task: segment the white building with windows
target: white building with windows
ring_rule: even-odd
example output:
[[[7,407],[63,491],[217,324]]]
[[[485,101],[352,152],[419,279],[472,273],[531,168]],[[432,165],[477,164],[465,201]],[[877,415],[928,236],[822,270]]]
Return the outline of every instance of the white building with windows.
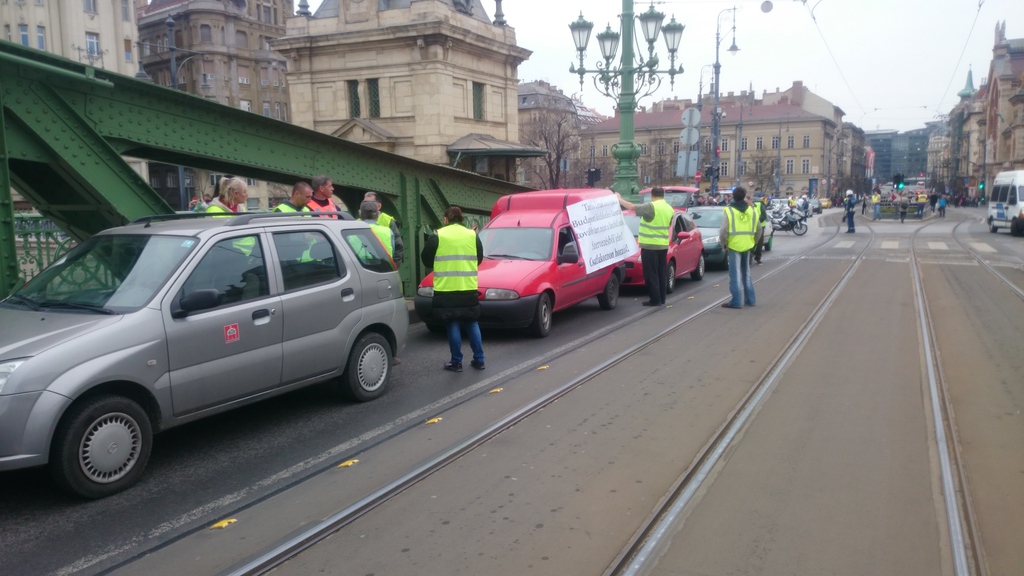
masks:
[[[4,39],[30,47],[57,54],[81,63],[131,76],[135,75],[138,69],[137,39],[138,35],[133,0],[0,0],[0,15],[4,28]]]

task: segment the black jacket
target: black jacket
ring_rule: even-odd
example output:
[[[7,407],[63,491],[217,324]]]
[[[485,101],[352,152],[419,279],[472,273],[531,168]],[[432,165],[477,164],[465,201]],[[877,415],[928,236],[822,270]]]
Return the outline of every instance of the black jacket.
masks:
[[[432,300],[433,312],[441,321],[476,320],[480,317],[479,293],[475,290],[443,292],[435,290]],[[434,261],[438,247],[439,237],[435,234],[427,239],[421,254],[421,261],[425,267],[433,269]],[[483,261],[483,247],[478,235],[476,239],[477,261],[478,265]]]

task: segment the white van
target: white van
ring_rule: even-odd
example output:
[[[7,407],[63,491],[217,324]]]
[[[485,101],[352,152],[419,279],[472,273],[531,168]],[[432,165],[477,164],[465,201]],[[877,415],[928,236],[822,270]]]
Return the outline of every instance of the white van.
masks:
[[[997,174],[992,186],[988,203],[988,212],[987,221],[990,232],[995,233],[1001,227],[1008,227],[1012,236],[1024,235],[1024,200],[1021,199],[1021,195],[1024,191],[1024,170],[1001,172]]]

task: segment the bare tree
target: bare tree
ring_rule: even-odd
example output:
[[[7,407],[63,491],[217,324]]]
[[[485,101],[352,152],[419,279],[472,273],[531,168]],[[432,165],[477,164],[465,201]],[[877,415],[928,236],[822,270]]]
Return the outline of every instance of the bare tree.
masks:
[[[770,150],[766,149],[748,151],[744,157],[744,159],[750,169],[743,174],[743,180],[749,182],[754,182],[753,189],[767,192],[774,192],[776,187],[775,172],[776,154]]]
[[[529,159],[523,163],[530,181],[539,181],[542,188],[555,188],[566,184],[563,172],[563,160],[578,159],[580,143],[578,119],[573,110],[549,109],[537,109],[535,119],[525,127],[520,139],[524,144],[548,150],[545,156]],[[570,165],[570,172],[577,168]]]

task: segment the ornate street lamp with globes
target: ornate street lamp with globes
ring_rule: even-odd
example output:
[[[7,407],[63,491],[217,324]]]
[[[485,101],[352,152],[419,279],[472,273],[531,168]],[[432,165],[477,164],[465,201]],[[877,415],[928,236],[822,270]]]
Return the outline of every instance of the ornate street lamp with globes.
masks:
[[[579,58],[579,68],[571,64],[570,72],[579,75],[581,87],[587,74],[592,74],[595,87],[600,93],[617,100],[620,122],[620,142],[613,147],[613,156],[617,162],[613,190],[624,195],[636,194],[639,190],[637,163],[641,150],[634,141],[634,115],[639,99],[650,95],[660,87],[663,73],[670,76],[670,85],[674,87],[674,76],[683,72],[682,66],[676,67],[676,57],[684,26],[673,19],[662,27],[665,14],[655,11],[652,0],[649,10],[637,17],[648,46],[649,56],[645,59],[634,54],[634,15],[633,0],[623,0],[619,32],[612,31],[610,25],[596,36],[604,62],[597,62],[595,69],[587,70],[584,64],[585,54],[593,26],[580,15],[579,19],[569,25]],[[669,69],[658,70],[659,60],[654,49],[658,36],[663,32],[670,58]],[[613,65],[621,37],[623,48],[622,56],[617,66]]]

